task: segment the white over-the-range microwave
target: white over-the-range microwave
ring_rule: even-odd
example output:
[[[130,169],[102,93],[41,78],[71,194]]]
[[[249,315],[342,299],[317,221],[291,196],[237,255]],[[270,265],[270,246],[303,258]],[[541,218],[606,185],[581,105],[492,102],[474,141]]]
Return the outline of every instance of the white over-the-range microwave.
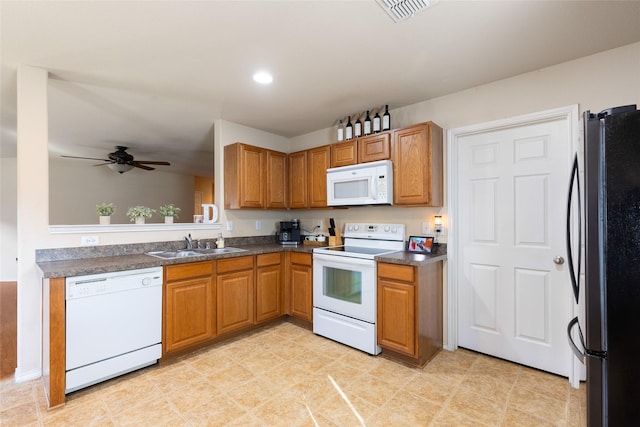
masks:
[[[393,169],[391,159],[327,169],[327,194],[329,206],[344,206],[392,204],[393,198]]]

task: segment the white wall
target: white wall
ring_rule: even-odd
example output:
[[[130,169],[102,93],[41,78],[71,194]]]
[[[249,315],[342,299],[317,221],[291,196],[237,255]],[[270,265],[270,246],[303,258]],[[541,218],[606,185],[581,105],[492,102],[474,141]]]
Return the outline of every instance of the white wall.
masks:
[[[640,42],[627,46],[446,96],[391,111],[393,128],[431,120],[446,128],[454,128],[577,103],[582,110],[589,109],[595,111],[616,105],[640,103]],[[35,264],[34,253],[35,248],[47,248],[79,246],[79,235],[51,235],[48,231],[46,214],[38,206],[47,206],[48,198],[46,119],[37,108],[19,108],[19,120],[27,116],[33,136],[20,135],[20,130],[28,126],[19,123],[18,156],[18,198],[19,218],[23,225],[18,227],[20,242],[18,276],[20,282],[19,309],[25,323],[19,323],[19,336],[18,373],[25,376],[40,369],[39,360],[41,331],[39,322],[40,290]],[[407,223],[409,234],[420,234],[420,221],[431,220],[436,211],[446,214],[446,208],[419,208],[369,207],[341,210],[299,211],[224,211],[221,220],[234,220],[234,232],[225,232],[226,236],[269,234],[266,230],[259,234],[251,226],[257,218],[275,222],[285,218],[300,217],[304,226],[315,218],[325,219],[332,215],[340,223],[351,220],[363,220]],[[222,146],[239,140],[254,145],[263,146],[283,151],[294,151],[332,142],[333,129],[324,129],[289,140],[218,119],[215,123],[216,203],[222,207],[223,171]],[[107,233],[101,236],[101,244],[130,243],[182,239],[183,232],[143,232],[139,233]],[[34,78],[32,90],[46,92],[38,78]],[[26,95],[20,95],[23,88],[19,85],[19,99]],[[32,167],[34,159],[37,167]],[[200,234],[198,238],[208,238]]]
[[[17,281],[17,249],[16,245],[17,239],[17,232],[16,228],[17,214],[16,210],[17,200],[17,185],[16,180],[17,162],[17,158],[0,158],[0,281]]]

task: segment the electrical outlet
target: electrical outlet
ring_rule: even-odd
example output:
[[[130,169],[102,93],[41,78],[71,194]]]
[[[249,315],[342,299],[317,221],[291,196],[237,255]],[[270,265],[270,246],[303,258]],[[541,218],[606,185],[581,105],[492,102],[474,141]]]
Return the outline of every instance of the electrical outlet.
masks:
[[[261,225],[261,220],[256,220],[255,223],[255,229],[257,230],[261,230],[262,224]]]
[[[429,222],[422,222],[422,234],[426,235],[431,234],[432,234],[431,225]]]
[[[93,236],[81,236],[81,245],[84,246],[88,246],[95,245],[99,244],[99,237],[95,235],[91,235]]]
[[[232,231],[233,229],[233,221],[226,221],[226,227],[227,231]]]

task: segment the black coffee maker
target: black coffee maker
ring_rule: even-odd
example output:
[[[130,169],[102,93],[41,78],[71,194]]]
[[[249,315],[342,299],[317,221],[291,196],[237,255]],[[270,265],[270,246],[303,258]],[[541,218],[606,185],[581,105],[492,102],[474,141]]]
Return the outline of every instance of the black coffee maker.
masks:
[[[298,219],[294,219],[290,221],[281,221],[280,223],[279,240],[281,244],[286,245],[296,245],[302,243],[302,237]]]

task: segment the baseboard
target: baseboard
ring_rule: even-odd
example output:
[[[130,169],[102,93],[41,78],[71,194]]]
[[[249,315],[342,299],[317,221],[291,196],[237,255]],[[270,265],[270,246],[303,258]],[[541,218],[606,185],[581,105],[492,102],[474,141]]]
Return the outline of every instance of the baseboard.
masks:
[[[36,370],[24,373],[20,372],[19,368],[17,368],[15,372],[14,378],[16,382],[17,383],[21,383],[29,381],[40,378],[42,376],[42,372],[41,369]]]

